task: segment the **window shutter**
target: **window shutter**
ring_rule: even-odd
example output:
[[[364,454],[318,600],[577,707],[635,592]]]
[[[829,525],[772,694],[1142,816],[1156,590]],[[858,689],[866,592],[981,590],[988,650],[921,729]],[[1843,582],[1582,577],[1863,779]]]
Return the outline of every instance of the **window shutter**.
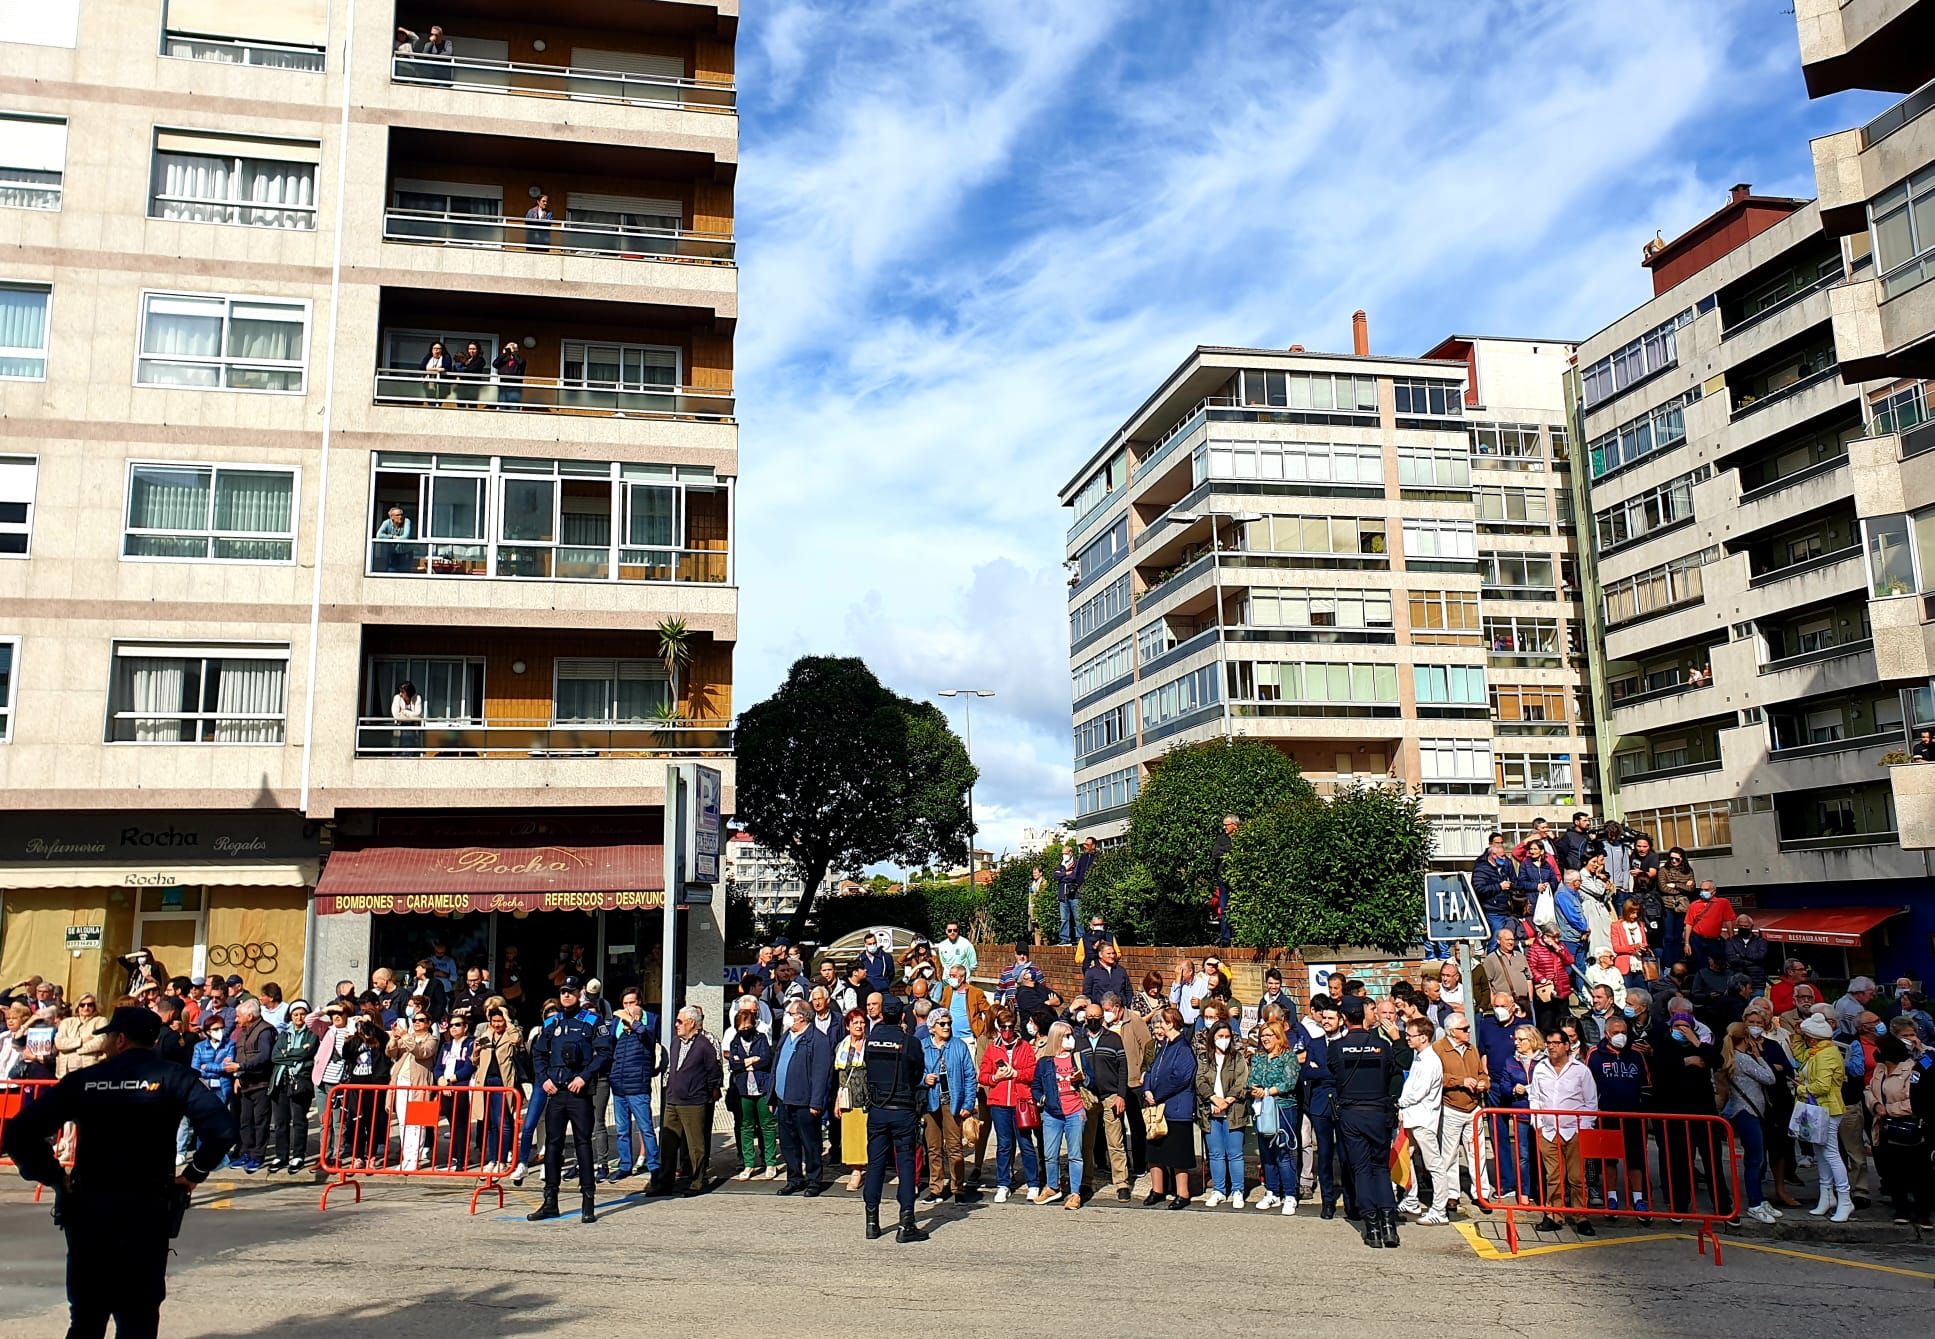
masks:
[[[683,57],[574,47],[571,51],[570,59],[572,68],[589,71],[605,71],[665,79],[683,79],[687,76]]]

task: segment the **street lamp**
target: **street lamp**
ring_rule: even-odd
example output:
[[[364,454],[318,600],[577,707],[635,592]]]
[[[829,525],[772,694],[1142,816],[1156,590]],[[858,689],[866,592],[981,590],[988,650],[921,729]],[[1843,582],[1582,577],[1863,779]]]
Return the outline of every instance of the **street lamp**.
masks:
[[[974,698],[991,698],[996,695],[994,690],[967,688],[939,690],[937,695],[946,698],[960,697],[964,699],[964,749],[972,765],[971,744],[971,706]],[[967,850],[968,886],[970,891],[975,887],[974,844],[976,828],[974,818],[973,785],[971,780],[967,793],[968,815],[968,843]]]
[[[1170,513],[1168,519],[1190,525],[1207,517],[1211,523],[1212,564],[1215,605],[1219,700],[1222,706],[1223,733],[1226,739],[1233,738],[1233,719],[1228,700],[1229,696],[1223,592],[1220,579],[1220,528],[1223,521],[1228,520],[1241,525],[1263,520],[1263,514],[1251,511],[1228,513],[1206,511]]]

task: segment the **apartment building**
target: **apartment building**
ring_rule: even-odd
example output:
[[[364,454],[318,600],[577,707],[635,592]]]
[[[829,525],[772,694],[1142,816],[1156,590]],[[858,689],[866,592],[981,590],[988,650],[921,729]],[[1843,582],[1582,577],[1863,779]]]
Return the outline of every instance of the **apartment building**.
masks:
[[[1718,211],[1673,240],[1647,248],[1655,297],[1580,345],[1577,378],[1583,441],[1580,513],[1592,524],[1594,645],[1602,646],[1601,706],[1614,812],[1661,847],[1683,846],[1699,874],[1757,905],[1769,938],[1812,944],[1817,967],[1866,970],[1904,943],[1897,916],[1928,868],[1922,853],[1903,849],[1887,758],[1901,758],[1928,681],[1882,650],[1882,606],[1917,604],[1895,459],[1896,425],[1923,417],[1920,387],[1848,363],[1837,316],[1849,290],[1871,286],[1873,266],[1865,240],[1849,246],[1826,222],[1825,204],[1759,195],[1740,185]],[[1863,499],[1893,492],[1892,518]]]
[[[1353,355],[1274,349],[1196,348],[1062,488],[1072,516],[1067,541],[1077,836],[1117,842],[1142,779],[1172,746],[1222,736],[1266,739],[1295,759],[1319,789],[1394,778],[1423,791],[1445,862],[1470,862],[1494,826],[1517,830],[1596,799],[1581,673],[1562,376],[1573,346],[1561,341],[1450,337],[1422,358],[1371,356],[1364,313],[1356,314]]]
[[[726,843],[724,868],[727,883],[748,898],[753,914],[762,925],[778,925],[796,910],[803,896],[803,883],[791,862],[781,853],[760,845],[750,833],[741,831],[730,834]],[[840,875],[830,873],[822,880],[818,897],[838,896],[843,881]]]
[[[608,981],[657,983],[665,901],[660,845],[665,761],[699,757],[730,775],[731,664],[738,623],[732,532],[738,461],[733,395],[736,0],[435,5],[314,0],[47,0],[0,11],[0,801],[0,976],[66,973],[69,989],[109,989],[116,955],[145,944],[177,974],[228,971],[298,993],[420,957],[439,939],[460,959],[547,965],[577,950]],[[702,1001],[720,982],[723,894],[678,916],[684,984]]]
[[[1898,96],[1866,125],[1816,139],[1811,146],[1823,230],[1859,262],[1830,296],[1831,327],[1844,380],[1865,386],[1870,430],[1850,447],[1854,506],[1863,530],[1868,602],[1878,681],[1903,687],[1900,716],[1910,731],[1935,723],[1935,623],[1927,596],[1935,590],[1935,453],[1927,380],[1935,374],[1935,267],[1935,119],[1924,114],[1935,108],[1935,5],[1922,0],[1796,0],[1802,71],[1811,98],[1859,88]],[[1889,971],[1896,960],[1925,967],[1935,935],[1935,899],[1929,896],[1930,848],[1935,847],[1935,775],[1911,764],[1866,775],[1886,777],[1890,822],[1902,851],[1887,858],[1907,879],[1863,900],[1879,910],[1906,909],[1868,936]]]

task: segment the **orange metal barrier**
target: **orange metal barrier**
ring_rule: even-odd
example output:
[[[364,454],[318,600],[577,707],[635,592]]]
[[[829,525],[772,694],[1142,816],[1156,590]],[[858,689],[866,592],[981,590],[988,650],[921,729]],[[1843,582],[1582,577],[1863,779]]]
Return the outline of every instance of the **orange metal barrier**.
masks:
[[[3,1138],[7,1120],[33,1101],[38,1094],[53,1087],[58,1079],[13,1079],[0,1082],[0,1138]],[[57,1149],[61,1165],[71,1169],[74,1160],[75,1129],[70,1122],[63,1130]],[[41,1184],[35,1184],[34,1201],[39,1203],[47,1187]],[[11,1167],[15,1165],[12,1159],[0,1155],[0,1166]]]
[[[319,1164],[324,1173],[337,1178],[325,1184],[318,1210],[326,1210],[332,1190],[349,1187],[360,1204],[362,1177],[469,1179],[475,1181],[468,1208],[475,1215],[480,1195],[495,1190],[500,1209],[506,1202],[501,1182],[515,1162],[523,1099],[521,1090],[513,1087],[337,1085],[330,1091],[325,1107]]]
[[[1487,1107],[1479,1111],[1472,1127],[1474,1160],[1482,1159],[1488,1174],[1475,1202],[1483,1209],[1504,1212],[1509,1250],[1519,1250],[1518,1213],[1561,1218],[1603,1217],[1696,1222],[1699,1253],[1712,1243],[1714,1265],[1723,1264],[1717,1224],[1733,1219],[1742,1207],[1735,1133],[1730,1123],[1717,1115],[1658,1113],[1611,1113]],[[1573,1139],[1553,1141],[1537,1128],[1538,1119],[1591,1120]],[[1600,1204],[1587,1203],[1586,1168],[1599,1168]],[[1506,1180],[1518,1187],[1511,1200],[1501,1198]]]

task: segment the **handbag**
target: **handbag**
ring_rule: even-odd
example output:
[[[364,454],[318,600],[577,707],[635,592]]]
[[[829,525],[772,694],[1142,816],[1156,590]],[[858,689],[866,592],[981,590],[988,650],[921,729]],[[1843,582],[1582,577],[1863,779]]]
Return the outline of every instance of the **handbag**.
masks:
[[[1013,1107],[1016,1127],[1021,1130],[1031,1131],[1040,1128],[1041,1122],[1039,1110],[1031,1093],[1019,1093],[1015,1095]]]
[[[1923,1141],[1922,1123],[1914,1117],[1884,1116],[1877,1121],[1875,1129],[1876,1142],[1904,1148],[1919,1147]]]
[[[1146,1105],[1142,1112],[1146,1137],[1153,1140],[1165,1138],[1169,1132],[1168,1121],[1163,1106],[1159,1105]]]
[[[1796,1104],[1789,1122],[1789,1133],[1794,1139],[1807,1144],[1824,1144],[1831,1135],[1832,1119],[1827,1111],[1810,1096]]]
[[[1258,1102],[1255,1115],[1255,1128],[1259,1138],[1268,1139],[1274,1138],[1280,1133],[1281,1125],[1277,1098],[1274,1094],[1266,1093]]]
[[[1658,957],[1649,951],[1640,959],[1643,978],[1648,981],[1657,981],[1660,977],[1660,965]]]

